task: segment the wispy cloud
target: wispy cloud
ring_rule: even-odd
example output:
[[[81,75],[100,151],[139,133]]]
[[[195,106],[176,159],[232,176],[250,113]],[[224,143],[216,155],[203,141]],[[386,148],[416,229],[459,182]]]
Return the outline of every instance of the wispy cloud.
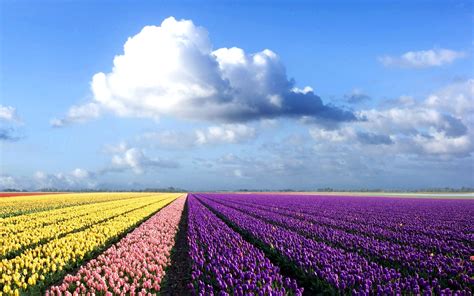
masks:
[[[69,172],[49,173],[42,171],[36,171],[29,185],[30,189],[52,188],[63,189],[70,189],[91,188],[95,188],[97,184],[96,179],[96,175],[92,172],[81,168],[77,168]]]
[[[209,145],[230,144],[243,143],[253,139],[256,137],[257,133],[256,129],[248,124],[231,124],[213,125],[206,128],[201,128],[189,131],[185,131],[169,130],[153,132],[146,132],[139,137],[139,141],[155,146],[171,148],[191,148]]]
[[[0,120],[11,122],[13,121],[17,121],[18,119],[16,108],[9,106],[0,105]]]
[[[18,127],[23,124],[20,120],[18,116],[16,108],[9,106],[0,105],[0,141],[9,142],[14,142],[19,140],[23,137],[19,133]]]
[[[205,130],[196,130],[196,143],[200,145],[208,144],[225,143],[237,143],[251,139],[252,139],[256,136],[256,132],[255,128],[249,126],[244,124],[225,124],[221,126],[213,126],[209,127]]]
[[[23,187],[18,181],[15,177],[9,175],[3,174],[1,175],[0,176],[0,190],[9,189],[23,189]]]
[[[387,55],[379,57],[378,60],[385,66],[392,67],[415,68],[421,68],[436,67],[445,65],[450,64],[459,59],[465,58],[467,55],[465,52],[448,49],[441,49],[435,48],[435,49],[415,51],[410,51],[405,53],[400,56],[393,56]]]
[[[122,151],[112,156],[111,166],[101,172],[104,173],[110,171],[115,171],[130,170],[137,174],[141,174],[151,169],[166,168],[164,169],[173,168],[179,168],[179,163],[174,160],[170,160],[159,158],[153,158],[146,155],[142,149],[134,147],[126,148]]]
[[[59,128],[59,127],[63,127],[70,124],[86,122],[87,121],[99,117],[101,112],[99,104],[95,103],[88,103],[83,105],[73,106],[71,107],[65,117],[60,119],[55,118],[50,121],[51,126]]]

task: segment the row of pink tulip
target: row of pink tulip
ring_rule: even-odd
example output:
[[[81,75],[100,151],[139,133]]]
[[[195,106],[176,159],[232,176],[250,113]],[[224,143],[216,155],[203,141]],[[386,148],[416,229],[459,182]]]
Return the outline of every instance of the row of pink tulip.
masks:
[[[85,295],[89,294],[114,295],[150,295],[159,291],[161,282],[165,274],[165,269],[169,264],[170,252],[174,244],[179,222],[183,211],[186,199],[182,197],[165,207],[116,244],[112,246],[102,254],[79,269],[75,275],[70,274],[66,276],[61,284],[51,287],[45,295]]]

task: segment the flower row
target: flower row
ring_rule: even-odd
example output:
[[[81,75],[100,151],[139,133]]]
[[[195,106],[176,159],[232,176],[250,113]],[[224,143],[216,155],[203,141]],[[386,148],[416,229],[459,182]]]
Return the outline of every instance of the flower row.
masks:
[[[263,252],[244,240],[241,236],[230,228],[222,221],[199,202],[194,196],[190,195],[188,199],[189,207],[189,222],[188,239],[190,246],[190,256],[192,260],[192,273],[189,287],[193,295],[302,295],[302,289],[298,287],[295,281],[283,277],[275,266],[265,256]]]
[[[119,193],[85,193],[63,194],[39,195],[19,196],[4,198],[0,198],[0,218],[15,216],[29,213],[61,208],[69,206],[88,204],[107,201],[126,199],[133,197],[146,196],[151,194],[149,193],[130,193],[123,192]]]
[[[68,292],[80,294],[93,293],[107,293],[115,295],[132,295],[142,293],[155,293],[160,291],[160,284],[164,276],[165,269],[169,263],[169,258],[185,202],[185,198],[181,197],[161,210],[95,259],[82,266],[77,273],[67,275],[60,285],[51,287],[45,295],[63,295]]]

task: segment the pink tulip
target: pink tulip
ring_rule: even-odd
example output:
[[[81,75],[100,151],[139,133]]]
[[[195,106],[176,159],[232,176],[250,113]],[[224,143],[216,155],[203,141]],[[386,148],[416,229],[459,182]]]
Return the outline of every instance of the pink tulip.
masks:
[[[180,198],[161,210],[130,233],[95,259],[82,266],[75,275],[70,275],[65,276],[61,285],[51,287],[45,294],[50,295],[57,291],[59,295],[65,294],[59,290],[72,292],[72,286],[80,287],[80,295],[93,295],[97,291],[107,291],[104,295],[113,295],[109,290],[118,295],[124,294],[135,295],[154,295],[149,292],[158,292],[161,288],[160,284],[164,275],[164,271],[170,262],[169,257],[174,244],[174,240],[185,204],[186,198]]]

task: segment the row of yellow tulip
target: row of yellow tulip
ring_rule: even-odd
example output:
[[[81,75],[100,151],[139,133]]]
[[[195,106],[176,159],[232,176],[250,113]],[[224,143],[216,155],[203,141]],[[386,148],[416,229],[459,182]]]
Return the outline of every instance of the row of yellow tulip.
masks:
[[[0,236],[0,259],[11,257],[21,251],[37,244],[51,239],[60,237],[72,232],[85,228],[116,216],[121,215],[129,211],[148,205],[151,199],[147,197],[135,198],[132,201],[129,199],[77,207],[71,207],[65,208],[68,210],[65,216],[70,215],[74,218],[63,220],[58,223],[51,222],[58,219],[52,214],[48,218],[35,219],[34,214],[24,215],[18,217],[18,219],[24,218],[25,226],[25,230],[20,232],[8,232],[9,226],[3,227],[0,232],[7,232]],[[28,228],[28,224],[37,220],[41,220],[46,225],[42,227],[32,228]],[[19,223],[12,227],[16,229],[21,228],[23,223]],[[83,214],[77,217],[75,214],[76,209]],[[82,207],[89,211],[89,213],[83,211]],[[165,195],[160,198],[167,198]]]
[[[0,260],[0,295],[39,294],[46,286],[59,279],[67,272],[77,267],[85,260],[100,252],[126,232],[151,215],[177,198],[180,194],[159,194],[148,197],[149,201],[148,205],[133,210],[100,223],[95,224],[80,231],[68,234],[62,237],[53,239],[46,243],[27,250],[14,258]],[[131,207],[134,203],[134,198],[130,202]]]
[[[125,199],[132,197],[137,197],[150,195],[150,193],[82,193],[80,194],[59,194],[28,196],[20,196],[4,198],[0,198],[0,219],[3,217],[9,217],[31,212],[37,212],[47,210],[60,208],[68,206],[87,204],[114,200]]]
[[[128,204],[128,199],[135,198],[138,197],[131,197],[126,199],[114,200],[90,204],[64,207],[58,209],[48,210],[0,219],[0,237],[10,234],[22,232],[31,229],[43,227],[47,225],[64,221],[85,215],[89,215],[94,212],[105,209],[109,209],[114,207],[123,206],[124,204]]]

